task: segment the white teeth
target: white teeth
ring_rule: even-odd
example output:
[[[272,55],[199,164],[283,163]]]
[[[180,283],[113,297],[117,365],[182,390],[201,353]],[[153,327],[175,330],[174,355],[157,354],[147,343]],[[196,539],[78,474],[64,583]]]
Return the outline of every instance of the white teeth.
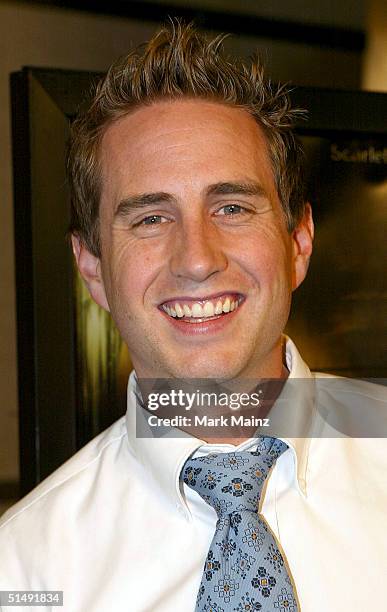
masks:
[[[215,315],[219,315],[222,314],[223,310],[223,308],[221,300],[218,300],[217,305],[216,303],[215,312],[214,310]]]
[[[210,302],[206,302],[203,308],[203,312],[205,317],[209,317],[214,316],[214,305]]]
[[[223,305],[223,311],[224,313],[228,313],[230,310],[230,299],[227,297]]]
[[[188,305],[184,305],[183,308],[185,317],[186,316],[187,317],[191,317],[192,315],[191,310]]]
[[[184,312],[182,307],[181,307],[179,303],[175,303],[175,308],[177,316],[180,318],[184,316]]]
[[[204,316],[203,309],[201,305],[197,303],[194,303],[192,307],[192,316],[196,318],[199,318]]]
[[[164,311],[170,316],[174,318],[198,318],[198,319],[211,317],[220,315],[223,313],[228,313],[233,311],[238,307],[240,303],[238,299],[234,300],[228,296],[224,300],[218,299],[215,303],[207,300],[203,306],[199,302],[194,303],[191,307],[186,304],[181,304],[177,302],[172,306],[170,305],[163,305]]]

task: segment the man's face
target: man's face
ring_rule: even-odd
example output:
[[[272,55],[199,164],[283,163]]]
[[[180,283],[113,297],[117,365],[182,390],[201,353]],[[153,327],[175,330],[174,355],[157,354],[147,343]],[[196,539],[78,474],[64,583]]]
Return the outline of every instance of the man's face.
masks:
[[[289,234],[275,185],[266,142],[262,131],[246,111],[211,102],[187,100],[165,101],[141,108],[119,120],[107,129],[101,144],[102,181],[103,185],[100,209],[102,256],[100,262],[96,260],[94,280],[87,279],[90,291],[95,300],[110,311],[122,337],[128,345],[136,372],[141,377],[213,377],[220,378],[281,376],[281,334],[288,317],[292,290],[303,280],[307,265],[304,243],[310,228],[305,219],[294,234]],[[90,269],[92,255],[84,253],[87,260]],[[82,257],[78,262],[82,272]]]

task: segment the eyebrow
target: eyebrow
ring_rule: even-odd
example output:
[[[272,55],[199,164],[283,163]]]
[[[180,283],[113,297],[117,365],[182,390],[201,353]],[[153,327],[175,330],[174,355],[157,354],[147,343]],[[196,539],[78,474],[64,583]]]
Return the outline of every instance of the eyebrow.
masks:
[[[267,197],[267,194],[264,188],[258,183],[254,181],[250,181],[246,182],[222,182],[211,185],[206,189],[206,196],[217,195],[226,195],[230,194],[254,196],[263,196]]]
[[[120,201],[114,214],[115,217],[124,216],[131,212],[157,204],[165,203],[169,204],[177,202],[176,198],[170,194],[165,192],[156,192],[154,193],[146,193],[129,196]],[[205,189],[205,197],[217,195],[241,195],[267,197],[267,193],[263,187],[258,183],[254,181],[245,182],[221,182],[210,185]]]
[[[114,214],[115,217],[124,216],[130,212],[151,206],[155,204],[164,203],[172,203],[177,200],[170,194],[163,192],[157,192],[155,193],[150,193],[138,194],[127,197],[120,201]]]

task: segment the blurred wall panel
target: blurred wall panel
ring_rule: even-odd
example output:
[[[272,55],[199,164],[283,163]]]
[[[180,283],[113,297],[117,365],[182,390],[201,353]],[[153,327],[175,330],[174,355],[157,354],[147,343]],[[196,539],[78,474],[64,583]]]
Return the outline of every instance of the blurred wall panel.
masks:
[[[368,9],[366,22],[367,32],[367,44],[364,56],[363,73],[363,80],[362,85],[365,90],[387,92],[387,6],[385,0],[369,0],[367,4]]]

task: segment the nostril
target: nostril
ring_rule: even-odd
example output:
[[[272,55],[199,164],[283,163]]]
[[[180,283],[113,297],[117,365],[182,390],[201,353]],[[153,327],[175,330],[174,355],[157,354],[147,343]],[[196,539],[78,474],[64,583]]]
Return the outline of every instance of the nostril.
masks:
[[[192,231],[191,233],[186,232],[179,240],[179,244],[175,244],[170,261],[170,267],[172,274],[176,277],[189,279],[201,282],[207,279],[218,272],[223,271],[228,267],[227,259],[218,241],[215,236],[210,237],[205,235],[200,236]]]

